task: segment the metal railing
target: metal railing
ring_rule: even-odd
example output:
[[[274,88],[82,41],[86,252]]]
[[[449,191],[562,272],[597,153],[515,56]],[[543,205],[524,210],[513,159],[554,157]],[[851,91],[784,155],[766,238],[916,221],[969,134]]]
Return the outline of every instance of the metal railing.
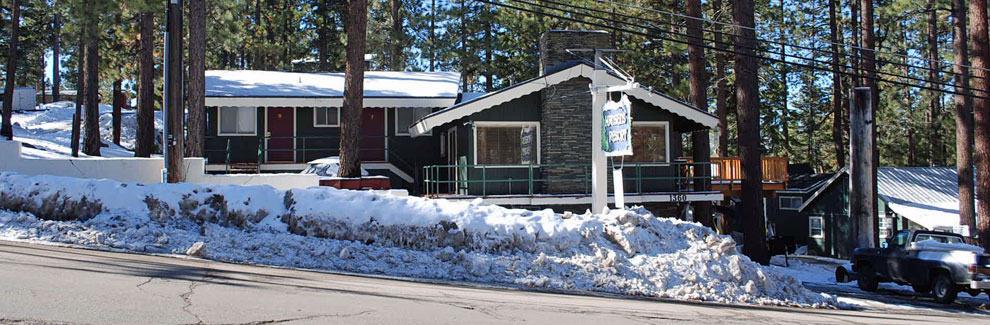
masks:
[[[457,165],[434,165],[422,167],[423,174],[422,185],[424,195],[452,194],[478,195],[483,196],[505,194],[523,194],[513,192],[513,184],[525,184],[525,195],[544,194],[541,187],[545,184],[564,183],[578,183],[583,185],[583,191],[568,194],[591,194],[591,164],[529,164],[507,165],[460,164]],[[666,182],[673,185],[676,192],[693,192],[693,182],[697,179],[719,180],[719,176],[698,176],[706,173],[695,173],[695,168],[719,169],[719,162],[674,162],[672,163],[622,163],[624,185],[633,182],[633,188],[626,187],[626,193],[644,193],[646,188],[659,182]],[[555,169],[560,174],[580,175],[581,176],[547,177],[544,173],[553,173]],[[503,185],[504,191],[490,191],[494,184]],[[523,177],[503,176],[507,174],[520,175],[520,170],[526,170]],[[612,183],[612,173],[608,172],[608,184]],[[616,166],[609,164],[610,170]]]
[[[331,156],[339,156],[340,152],[339,144],[340,136],[265,136],[253,138],[257,140],[257,160],[251,163],[263,164],[279,161],[270,159],[271,153],[286,153],[287,161],[304,163],[311,160]],[[381,142],[372,145],[362,144],[359,149],[359,154],[363,161],[382,161],[391,163],[408,174],[415,174],[418,168],[389,148],[397,142],[401,143],[403,139],[387,136],[362,136],[359,141]],[[231,137],[207,137],[208,145],[211,140],[220,139],[227,141],[225,149],[206,149],[207,154],[212,153],[222,153],[224,157],[224,163],[229,167],[232,163],[232,155],[235,150],[231,143]],[[271,140],[280,141],[291,141],[291,148],[271,148]],[[313,157],[307,157],[307,153],[318,153],[323,153]]]

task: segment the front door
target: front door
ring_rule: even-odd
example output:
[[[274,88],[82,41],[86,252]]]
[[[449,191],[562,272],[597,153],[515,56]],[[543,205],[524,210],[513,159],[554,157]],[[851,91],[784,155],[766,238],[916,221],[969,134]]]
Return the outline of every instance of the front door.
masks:
[[[290,107],[269,107],[267,111],[266,150],[268,162],[294,162],[295,153],[294,150],[294,108]]]
[[[362,161],[385,161],[386,146],[385,137],[385,131],[386,125],[384,108],[364,108],[362,112],[361,137],[361,154],[360,156]]]

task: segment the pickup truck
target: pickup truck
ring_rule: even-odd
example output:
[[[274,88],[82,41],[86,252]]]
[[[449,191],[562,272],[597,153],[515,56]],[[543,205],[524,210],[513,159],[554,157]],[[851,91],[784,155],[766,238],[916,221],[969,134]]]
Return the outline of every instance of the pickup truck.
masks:
[[[879,282],[892,282],[903,285],[910,285],[916,292],[925,294],[931,293],[936,302],[948,304],[954,302],[959,292],[964,291],[975,297],[982,292],[990,292],[990,255],[985,255],[982,248],[966,244],[962,236],[952,233],[915,230],[902,230],[882,244],[880,248],[858,248],[854,250],[852,258],[852,267],[859,288],[865,291],[876,291]]]

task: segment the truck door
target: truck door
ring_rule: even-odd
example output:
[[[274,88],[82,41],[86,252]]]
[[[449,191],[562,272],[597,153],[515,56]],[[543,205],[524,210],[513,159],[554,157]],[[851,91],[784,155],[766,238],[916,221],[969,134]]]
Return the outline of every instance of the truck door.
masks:
[[[908,253],[907,246],[909,242],[910,232],[902,231],[893,237],[889,243],[884,255],[887,257],[886,270],[885,269],[887,275],[888,273],[892,280],[899,281],[907,281],[907,279],[904,275],[909,274],[907,256]]]

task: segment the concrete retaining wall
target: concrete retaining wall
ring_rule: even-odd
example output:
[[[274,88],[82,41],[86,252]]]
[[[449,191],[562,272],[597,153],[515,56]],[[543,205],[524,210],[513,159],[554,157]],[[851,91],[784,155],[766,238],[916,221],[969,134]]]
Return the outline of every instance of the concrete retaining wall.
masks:
[[[22,158],[21,153],[21,143],[17,141],[0,141],[0,171],[31,175],[50,175],[94,179],[109,179],[125,182],[134,182],[148,184],[161,182],[161,173],[164,163],[162,158],[87,158],[41,159]],[[269,185],[279,189],[306,188],[319,185],[319,177],[315,175],[291,174],[257,174],[211,175],[205,173],[205,161],[201,158],[184,158],[186,175],[185,182],[199,184],[262,185]]]

